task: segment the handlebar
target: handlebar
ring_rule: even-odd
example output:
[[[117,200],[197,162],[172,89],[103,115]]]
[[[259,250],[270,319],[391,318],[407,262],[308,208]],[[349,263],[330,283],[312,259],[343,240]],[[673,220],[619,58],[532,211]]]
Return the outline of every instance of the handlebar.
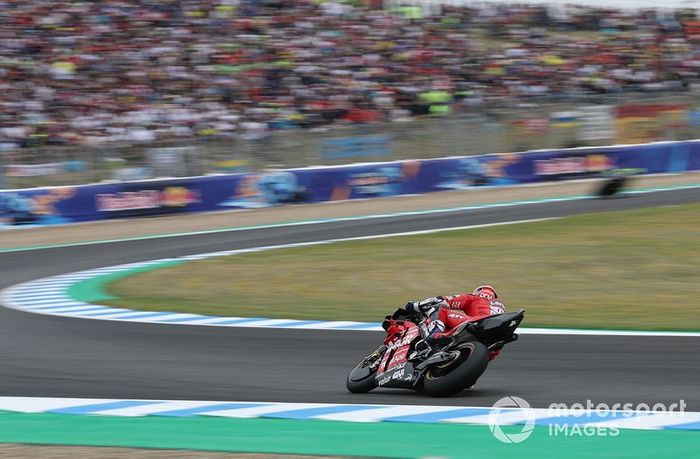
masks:
[[[410,312],[403,308],[404,307],[399,307],[392,315],[384,317],[387,320],[406,320],[418,324],[428,317],[425,313],[421,312]]]

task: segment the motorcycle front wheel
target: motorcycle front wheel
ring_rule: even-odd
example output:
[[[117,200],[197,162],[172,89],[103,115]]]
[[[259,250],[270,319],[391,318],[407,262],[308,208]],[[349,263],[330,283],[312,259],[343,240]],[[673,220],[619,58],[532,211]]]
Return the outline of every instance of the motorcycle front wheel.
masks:
[[[426,371],[423,380],[423,387],[424,391],[433,396],[440,397],[444,397],[456,394],[469,387],[475,384],[477,380],[483,373],[488,365],[489,359],[488,349],[481,342],[467,342],[462,345],[455,351],[461,354],[454,360],[444,365],[437,365],[430,368]]]
[[[368,362],[364,359],[358,363],[348,375],[346,383],[347,389],[352,393],[366,393],[377,387],[375,375],[376,375],[376,369],[370,369],[371,362]]]

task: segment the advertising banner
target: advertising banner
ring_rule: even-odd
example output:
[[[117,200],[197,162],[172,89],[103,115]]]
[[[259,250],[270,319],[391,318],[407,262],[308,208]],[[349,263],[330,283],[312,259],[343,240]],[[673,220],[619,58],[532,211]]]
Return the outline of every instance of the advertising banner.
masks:
[[[5,225],[36,224],[52,224],[191,212],[268,207],[272,206],[425,193],[483,186],[497,186],[596,177],[618,170],[640,170],[646,173],[661,173],[700,170],[700,141],[686,141],[627,146],[618,146],[460,157],[267,171],[259,173],[228,174],[197,177],[98,184],[0,192],[0,221]]]

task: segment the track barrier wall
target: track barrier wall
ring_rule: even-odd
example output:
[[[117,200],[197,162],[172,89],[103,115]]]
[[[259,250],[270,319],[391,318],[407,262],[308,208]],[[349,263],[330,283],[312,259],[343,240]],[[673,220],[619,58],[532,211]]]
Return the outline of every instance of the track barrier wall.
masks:
[[[499,186],[608,176],[616,172],[632,170],[647,174],[670,173],[700,170],[700,141],[683,141],[624,146],[599,147],[401,161],[266,171],[261,173],[249,173],[80,185],[4,191],[0,192],[0,218],[5,225],[54,224],[180,213],[263,207],[300,203],[307,203],[425,193],[483,186]]]

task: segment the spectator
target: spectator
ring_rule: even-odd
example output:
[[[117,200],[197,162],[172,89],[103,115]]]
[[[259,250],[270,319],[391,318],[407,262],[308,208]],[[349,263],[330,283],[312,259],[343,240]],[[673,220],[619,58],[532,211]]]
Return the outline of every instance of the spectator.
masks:
[[[0,0],[0,148],[77,144],[98,145],[114,142],[151,142],[159,139],[240,136],[257,139],[276,129],[315,128],[336,123],[370,123],[383,120],[399,121],[422,115],[441,115],[457,109],[470,111],[484,104],[520,99],[533,100],[630,91],[681,91],[698,81],[700,53],[695,14],[690,9],[662,15],[651,11],[620,11],[582,7],[551,8],[503,4],[437,8],[436,14],[426,15],[414,7],[388,11],[331,2],[320,3],[301,0],[273,3],[227,0],[112,0],[84,2],[46,0]],[[490,48],[474,38],[474,30],[484,30],[496,44]]]

